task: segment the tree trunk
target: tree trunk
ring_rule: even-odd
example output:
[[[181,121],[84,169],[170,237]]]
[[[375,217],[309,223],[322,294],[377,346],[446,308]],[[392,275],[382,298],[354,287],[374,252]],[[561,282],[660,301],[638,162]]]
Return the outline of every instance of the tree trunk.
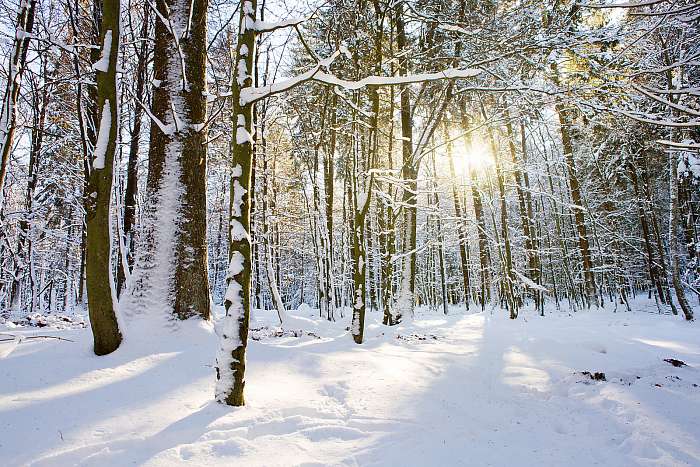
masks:
[[[324,165],[324,184],[326,224],[327,246],[326,266],[329,274],[329,289],[332,318],[334,319],[335,308],[338,305],[335,290],[334,280],[333,241],[333,218],[334,196],[334,160],[336,148],[337,134],[336,126],[337,124],[337,110],[338,96],[334,93],[331,104],[330,136],[329,147],[325,154]]]
[[[351,195],[351,204],[353,215],[353,220],[351,229],[352,241],[353,285],[354,296],[353,301],[353,310],[351,322],[351,333],[355,344],[362,344],[364,335],[364,326],[367,304],[367,260],[365,240],[366,228],[365,220],[371,201],[373,177],[364,175],[367,169],[372,168],[365,165],[370,159],[363,158],[357,145],[353,145],[351,183],[352,190]],[[356,112],[353,108],[352,122],[354,122],[352,130],[355,135],[357,131]],[[354,105],[358,108],[359,100],[359,94]],[[363,180],[366,176],[370,180]],[[359,174],[363,174],[361,180]]]
[[[397,324],[394,315],[395,311],[394,302],[394,277],[393,258],[396,252],[395,217],[393,204],[395,197],[395,193],[392,184],[388,183],[387,190],[389,200],[386,203],[386,209],[383,216],[385,220],[380,224],[382,232],[383,245],[384,253],[382,257],[382,287],[384,296],[383,309],[383,324],[392,326]],[[386,168],[391,171],[393,167],[394,118],[395,102],[395,96],[393,86],[390,91],[390,111],[391,119],[388,142],[387,155],[387,164]]]
[[[126,279],[125,269],[132,270],[135,244],[133,236],[136,219],[136,200],[138,189],[138,159],[143,112],[143,108],[137,103],[134,108],[133,124],[129,149],[126,186],[124,195],[123,240],[126,251],[125,255],[119,255],[120,264],[124,256],[128,263],[117,268],[117,294],[120,295]],[[136,74],[136,83],[134,97],[139,101],[143,103],[149,50],[149,42],[148,38],[150,6],[146,5],[144,9],[144,15],[142,19],[141,34],[141,44],[137,53],[138,59]]]
[[[470,169],[470,179],[472,201],[477,227],[479,250],[481,286],[479,296],[479,304],[484,311],[486,303],[490,301],[491,297],[491,280],[490,257],[488,238],[485,225],[483,204],[480,191],[478,187],[478,178],[475,170]],[[469,147],[470,141],[468,134],[468,130],[469,126],[467,122],[466,107],[462,101],[461,108],[461,121],[462,131],[465,133],[464,140],[465,147]]]
[[[411,113],[410,92],[410,86],[400,86],[400,109],[402,148],[402,170],[403,190],[402,201],[404,216],[404,255],[401,282],[401,287],[396,305],[395,318],[396,323],[400,323],[402,314],[406,313],[413,314],[415,302],[417,227],[417,172],[413,154],[413,129]],[[396,40],[399,55],[407,50],[407,41],[403,18],[403,4],[398,2],[395,6]],[[403,56],[399,61],[399,76],[407,76],[408,72],[407,57]]]
[[[0,111],[0,210],[4,205],[4,184],[10,164],[9,154],[13,148],[17,111],[16,107],[20,91],[30,39],[34,23],[36,0],[21,1],[16,27],[16,32],[13,45],[14,49],[9,65],[6,87]]]
[[[680,214],[678,199],[678,176],[677,172],[678,162],[678,152],[675,150],[669,150],[669,188],[670,208],[669,231],[669,252],[671,271],[672,284],[676,293],[676,298],[683,312],[685,319],[689,321],[693,319],[693,311],[688,302],[685,293],[680,277],[680,268],[679,261],[680,251],[678,238],[679,212]]]
[[[559,118],[563,149],[570,193],[573,205],[574,216],[578,240],[579,251],[581,256],[584,281],[584,288],[586,301],[589,306],[592,299],[596,300],[596,289],[595,282],[592,270],[593,269],[588,236],[585,220],[583,203],[581,194],[579,181],[577,176],[573,152],[573,145],[570,132],[571,124],[571,117],[562,103],[556,103],[555,108]]]
[[[506,128],[508,136],[508,143],[513,165],[513,173],[515,181],[522,230],[525,238],[525,243],[526,257],[528,261],[528,266],[526,272],[526,277],[538,284],[539,283],[537,259],[537,255],[534,238],[534,229],[528,208],[524,183],[524,179],[520,162],[518,159],[515,143],[515,138],[510,117],[506,111]],[[535,289],[533,292],[537,308],[539,309],[539,292]],[[523,141],[521,147],[523,151],[525,150],[524,133],[522,135]]]
[[[685,295],[685,291],[680,278],[680,266],[679,261],[680,251],[678,239],[680,219],[679,194],[678,187],[679,183],[678,176],[678,151],[672,148],[668,151],[669,157],[669,196],[670,200],[669,239],[669,257],[671,272],[671,276],[673,287],[676,293],[676,298],[687,321],[693,320],[693,311]],[[674,89],[674,76],[673,69],[669,65],[666,72],[667,87],[670,91]],[[666,64],[670,65],[671,61],[668,56],[668,50],[664,50]],[[678,130],[672,128],[670,140],[674,140]],[[669,105],[669,111],[674,117],[678,111]],[[678,80],[682,79],[682,70],[678,69]],[[678,97],[671,96],[671,102],[676,103]]]
[[[256,36],[255,29],[246,26],[255,23],[257,4],[257,0],[249,0],[243,3],[240,10],[238,40],[236,54],[237,74],[232,81],[233,125],[236,130],[231,142],[233,155],[230,194],[230,213],[229,256],[230,260],[227,275],[227,287],[224,304],[227,312],[218,325],[217,333],[220,339],[216,362],[216,398],[218,402],[234,406],[241,406],[245,404],[244,390],[245,380],[246,353],[250,312],[251,271],[250,218],[250,201],[252,197],[251,174],[253,155],[253,104],[241,102],[241,91],[252,86],[253,62],[255,54]]]
[[[353,202],[355,205],[353,226],[354,224],[352,248],[354,296],[353,305],[353,311],[351,325],[351,333],[356,344],[360,344],[363,342],[367,292],[366,285],[366,273],[367,267],[365,244],[364,240],[366,215],[369,205],[371,191],[368,187],[365,198],[363,199],[360,188],[355,175],[355,183],[353,189]]]
[[[207,0],[159,0],[154,49],[154,84],[152,114],[158,121],[151,125],[147,187],[148,206],[145,215],[145,230],[139,260],[142,275],[139,279],[141,291],[151,292],[154,306],[164,306],[182,320],[196,315],[209,319],[210,307],[206,237],[206,212],[207,108],[206,104]]]
[[[458,233],[460,257],[460,263],[462,272],[464,296],[465,307],[469,311],[471,290],[470,279],[470,271],[466,220],[464,214],[460,197],[458,185],[458,179],[455,168],[453,153],[453,144],[450,138],[447,123],[443,123],[443,137],[446,143],[446,150],[451,179],[452,179],[452,193],[454,209],[458,224]]]
[[[633,185],[638,205],[638,214],[644,242],[647,259],[647,265],[649,277],[652,288],[655,288],[658,299],[665,304],[666,299],[657,269],[658,267],[655,260],[654,251],[652,245],[649,225],[645,206],[646,202],[641,196],[639,183],[635,162],[628,167],[628,172]]]
[[[441,298],[443,312],[446,316],[448,313],[448,304],[447,281],[445,263],[445,258],[444,238],[442,228],[442,220],[440,217],[440,207],[437,180],[437,174],[435,158],[435,154],[433,152],[432,159],[432,163],[434,182],[433,187],[434,191],[433,200],[433,209],[438,213],[436,216],[436,222],[438,246],[438,269],[440,274]]]
[[[503,168],[501,162],[498,149],[493,133],[493,129],[489,128],[488,135],[492,153],[494,158],[499,197],[500,211],[501,234],[503,245],[503,270],[504,275],[503,282],[509,310],[509,315],[512,320],[518,317],[518,305],[514,290],[515,278],[510,237],[505,187]],[[486,117],[483,106],[482,111],[485,119]]]
[[[38,90],[33,90],[34,120],[31,135],[31,141],[28,168],[28,178],[25,199],[25,207],[26,213],[19,223],[17,251],[10,298],[11,307],[15,310],[19,310],[19,296],[21,292],[21,278],[28,262],[32,262],[31,253],[31,220],[33,211],[33,201],[37,182],[39,163],[43,142],[46,112],[49,99],[49,85],[43,85],[40,101],[38,97]],[[46,66],[42,66],[42,74],[46,75]]]
[[[95,66],[97,86],[97,107],[100,111],[100,120],[85,203],[86,207],[87,232],[86,255],[86,276],[89,314],[94,341],[94,352],[98,355],[105,355],[117,349],[122,339],[116,316],[116,299],[113,288],[111,263],[110,206],[113,172],[113,164],[118,135],[118,108],[116,75],[120,36],[120,0],[104,0],[100,31],[102,38],[102,56]]]

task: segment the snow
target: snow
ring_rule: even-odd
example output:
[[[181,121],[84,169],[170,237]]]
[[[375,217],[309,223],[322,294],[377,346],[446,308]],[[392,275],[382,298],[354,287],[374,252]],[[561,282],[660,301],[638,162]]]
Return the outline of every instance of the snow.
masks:
[[[232,353],[241,343],[238,328],[238,316],[230,314],[221,318],[217,324],[216,329],[219,345],[215,362],[215,369],[218,373],[218,378],[215,386],[214,397],[217,402],[224,403],[231,390],[234,379],[234,371],[231,367],[233,362]],[[238,285],[234,280],[232,283]]]
[[[110,103],[108,99],[105,99],[101,115],[100,126],[99,125],[98,135],[94,151],[93,169],[105,169],[105,158],[111,130],[111,114]]]
[[[231,352],[242,345],[239,330],[239,324],[245,313],[241,294],[243,289],[240,283],[236,280],[236,276],[245,270],[245,257],[238,251],[234,251],[231,255],[226,278],[228,283],[224,299],[229,304],[225,315],[218,320],[216,327],[216,333],[219,338],[219,347],[216,355],[215,368],[218,375],[215,390],[215,399],[219,402],[224,402],[229,394],[234,383],[234,371],[231,367],[234,361]]]
[[[101,53],[100,59],[92,66],[93,70],[103,72],[107,72],[109,67],[111,50],[112,36],[112,30],[106,30],[104,38],[104,42]]]
[[[45,339],[22,340],[0,363],[0,450],[4,465],[320,465],[514,465],[631,465],[700,465],[700,388],[700,333],[696,323],[686,323],[676,317],[651,313],[653,305],[634,301],[632,314],[598,310],[574,313],[548,313],[543,319],[528,311],[512,322],[503,310],[472,314],[451,310],[449,316],[419,308],[414,321],[390,328],[380,325],[381,313],[369,312],[364,345],[355,345],[348,334],[349,315],[335,323],[318,318],[318,311],[305,306],[289,317],[301,336],[273,337],[277,319],[274,311],[255,311],[252,317],[246,378],[247,407],[233,409],[213,402],[215,380],[212,365],[218,342],[210,323],[193,320],[178,323],[173,329],[132,327],[129,341],[113,354],[98,358],[91,353],[91,338],[88,329],[40,330],[41,334],[65,337],[74,343]],[[0,330],[26,337],[38,333],[34,327]],[[592,381],[582,371],[604,371],[608,381]],[[689,366],[676,368],[663,361],[666,357],[682,360]]]
[[[240,86],[244,86],[247,79],[250,77],[247,72],[247,67],[245,59],[239,59],[237,67],[237,81]],[[246,50],[247,52],[247,47]]]
[[[474,69],[460,69],[450,68],[439,72],[390,77],[372,76],[356,81],[348,81],[337,78],[332,75],[324,73],[318,73],[316,79],[327,84],[332,84],[350,90],[357,90],[369,86],[378,86],[397,85],[439,80],[444,79],[471,78],[480,74],[482,70]]]
[[[120,299],[123,304],[120,308],[128,315],[149,314],[157,315],[164,320],[169,319],[172,308],[172,280],[174,273],[174,261],[178,219],[182,217],[180,200],[184,191],[180,180],[181,168],[178,158],[182,151],[182,143],[176,139],[167,143],[161,186],[158,191],[151,195],[144,213],[143,228],[139,241],[143,243],[153,242],[154,247],[152,252],[145,248],[137,248],[137,255],[128,292]]]
[[[321,71],[322,68],[327,69],[341,52],[337,51],[330,56],[322,60],[314,67],[294,77],[276,82],[266,86],[258,87],[249,87],[241,90],[240,101],[241,105],[249,104],[259,100],[291,89],[307,81],[313,81],[338,87],[347,90],[358,90],[368,86],[393,86],[446,79],[471,78],[481,74],[481,69],[464,69],[450,68],[439,72],[390,77],[378,76],[369,76],[356,81],[343,80],[330,73]]]
[[[245,127],[239,126],[236,131],[236,144],[241,145],[247,143],[253,143],[253,138],[251,134],[247,131]]]
[[[457,32],[461,33],[462,34],[470,34],[470,31],[467,30],[459,26],[451,24],[442,23],[438,25],[438,28],[446,31]],[[472,35],[474,32],[473,30]]]
[[[258,20],[255,21],[254,26],[255,31],[259,33],[267,32],[271,32],[281,28],[298,26],[303,22],[307,20],[307,18],[292,18],[277,22],[269,22]]]
[[[255,30],[255,22],[254,18],[255,14],[255,9],[252,7],[252,2],[248,1],[243,2],[243,7],[244,17],[240,26],[240,32],[242,33],[247,30]]]
[[[679,177],[687,175],[691,175],[695,178],[700,180],[700,158],[695,154],[691,152],[683,152],[682,155],[679,159],[678,171]],[[685,141],[682,143],[688,145],[692,144],[690,141]]]
[[[534,290],[540,291],[545,293],[549,293],[548,289],[536,283],[518,271],[514,269],[512,270],[520,281],[528,288]]]
[[[245,127],[245,116],[241,114],[238,114],[237,117],[236,140],[236,144],[241,145],[247,143],[253,143],[253,137],[250,133]]]
[[[245,239],[249,239],[248,233],[244,227],[239,221],[235,219],[231,219],[230,224],[230,231],[232,239],[238,241]]]
[[[16,30],[15,34],[15,38],[19,41],[21,41],[25,39],[30,39],[32,38],[32,34],[26,31],[20,27],[17,27]]]
[[[234,251],[231,258],[228,269],[228,273],[229,277],[233,277],[241,273],[244,269],[244,265],[245,259],[241,253],[237,251]]]

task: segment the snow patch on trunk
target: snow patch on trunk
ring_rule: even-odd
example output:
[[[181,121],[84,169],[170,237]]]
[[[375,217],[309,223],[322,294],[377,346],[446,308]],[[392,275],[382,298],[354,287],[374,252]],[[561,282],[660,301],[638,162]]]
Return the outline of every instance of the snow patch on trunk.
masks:
[[[111,111],[109,99],[106,99],[103,106],[98,135],[94,152],[93,169],[105,169],[105,157],[110,136],[111,128]]]
[[[103,72],[107,72],[110,63],[110,59],[112,39],[112,30],[107,30],[105,33],[103,45],[100,58],[97,62],[92,65],[93,70]]]

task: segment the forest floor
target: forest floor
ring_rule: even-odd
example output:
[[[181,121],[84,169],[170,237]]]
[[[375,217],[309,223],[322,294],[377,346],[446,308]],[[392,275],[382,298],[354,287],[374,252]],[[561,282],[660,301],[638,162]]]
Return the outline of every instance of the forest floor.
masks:
[[[515,321],[509,321],[502,310],[444,315],[422,309],[413,320],[393,329],[380,326],[377,313],[370,313],[364,345],[355,345],[347,331],[348,317],[333,323],[317,319],[309,308],[298,311],[287,328],[304,332],[278,332],[272,312],[256,313],[248,351],[247,407],[234,409],[213,403],[216,338],[210,324],[195,321],[152,327],[152,320],[132,320],[121,349],[105,358],[92,355],[90,330],[0,326],[0,332],[23,336],[50,335],[72,340],[36,339],[0,343],[0,465],[161,465],[385,465],[390,466],[521,465],[700,465],[700,326],[673,316],[656,314],[655,307],[638,301],[631,312],[600,310],[548,313],[544,318],[525,312]],[[584,372],[605,372],[605,380],[595,380]],[[687,365],[676,367],[663,359],[680,359]]]

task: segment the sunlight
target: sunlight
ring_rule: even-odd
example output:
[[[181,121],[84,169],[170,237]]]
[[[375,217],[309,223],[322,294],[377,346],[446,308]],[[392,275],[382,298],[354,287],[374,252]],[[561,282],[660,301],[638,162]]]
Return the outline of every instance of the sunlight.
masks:
[[[508,385],[513,386],[523,386],[532,390],[544,392],[549,389],[551,381],[548,373],[539,368],[537,363],[524,353],[517,347],[513,346],[504,354],[503,359],[504,368],[502,374],[503,382]]]
[[[119,382],[136,377],[177,356],[180,352],[169,352],[146,356],[130,361],[118,366],[101,368],[86,372],[59,384],[29,391],[25,390],[14,393],[0,395],[0,412],[14,410],[31,405],[64,398],[106,387]]]
[[[676,352],[680,352],[699,355],[700,353],[700,348],[672,341],[666,340],[658,340],[650,339],[638,338],[633,340],[652,346],[658,347],[670,350]]]
[[[490,169],[495,164],[489,148],[486,143],[479,138],[473,138],[468,146],[460,145],[456,153],[455,162],[455,168],[458,174],[466,175],[471,171],[483,172]]]

